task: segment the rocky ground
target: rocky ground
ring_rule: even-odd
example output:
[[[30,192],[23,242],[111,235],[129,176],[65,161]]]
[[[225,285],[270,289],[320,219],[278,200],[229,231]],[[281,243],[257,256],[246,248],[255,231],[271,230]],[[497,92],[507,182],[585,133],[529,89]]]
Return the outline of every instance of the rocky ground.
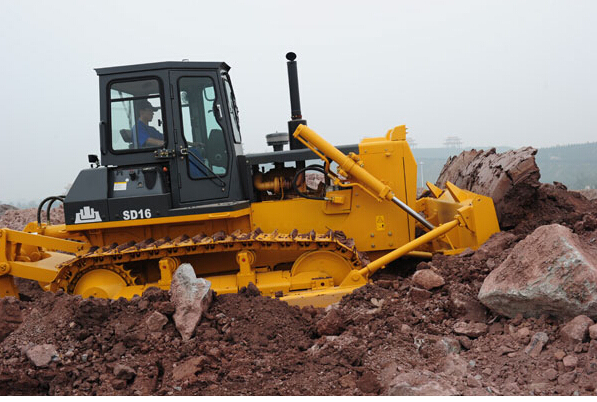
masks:
[[[592,200],[597,199],[597,189],[587,189],[585,190],[578,190],[579,194],[580,193],[586,198],[590,200]]]
[[[0,395],[596,395],[597,378],[597,342],[596,273],[597,203],[558,184],[540,184],[531,148],[518,163],[505,163],[502,155],[463,155],[467,165],[478,164],[466,174],[481,177],[490,169],[495,180],[502,180],[501,185],[478,190],[494,197],[503,230],[476,251],[468,250],[457,256],[436,256],[430,261],[404,259],[375,274],[372,283],[343,298],[341,302],[326,309],[292,307],[278,300],[262,297],[252,286],[237,295],[216,295],[206,303],[199,325],[189,333],[180,323],[180,302],[173,292],[152,290],[130,301],[90,299],[43,292],[35,282],[18,280],[22,300],[0,298]],[[444,171],[444,178],[466,188],[491,179],[472,181],[467,187]],[[7,215],[1,216],[0,226],[7,226]]]
[[[30,222],[37,221],[37,208],[23,209],[18,209],[6,204],[0,204],[0,228],[8,228],[14,230],[21,230]],[[51,209],[50,214],[50,224],[64,224],[64,213],[63,206],[59,205]],[[47,210],[45,209],[40,213],[40,218],[43,223],[47,223]]]

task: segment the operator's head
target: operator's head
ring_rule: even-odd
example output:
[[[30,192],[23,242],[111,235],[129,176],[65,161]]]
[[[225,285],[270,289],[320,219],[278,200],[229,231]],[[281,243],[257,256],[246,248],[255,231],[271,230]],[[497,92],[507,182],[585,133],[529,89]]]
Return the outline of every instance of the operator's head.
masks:
[[[159,110],[159,107],[154,107],[147,99],[143,99],[136,102],[136,108],[139,114],[139,120],[140,120],[146,123],[152,120],[155,111]]]

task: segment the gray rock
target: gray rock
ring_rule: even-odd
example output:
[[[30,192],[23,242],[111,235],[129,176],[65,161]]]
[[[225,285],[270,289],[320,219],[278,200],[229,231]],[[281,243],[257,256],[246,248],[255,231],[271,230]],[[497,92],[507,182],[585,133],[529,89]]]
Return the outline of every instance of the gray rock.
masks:
[[[179,381],[194,377],[196,373],[202,371],[203,367],[208,360],[205,356],[193,356],[185,361],[177,364],[172,368],[172,377],[175,381]]]
[[[55,347],[50,344],[43,344],[41,345],[37,345],[27,350],[26,353],[27,356],[32,362],[36,367],[42,367],[46,366],[53,360],[58,360],[59,358],[58,354]]]
[[[573,383],[576,378],[577,374],[577,373],[573,371],[574,372],[569,372],[562,374],[558,376],[557,381],[559,385],[567,385]]]
[[[587,338],[589,333],[589,327],[595,323],[590,318],[584,315],[580,315],[568,322],[565,326],[561,328],[560,333],[560,337],[566,342],[574,344],[575,343],[580,343],[584,342]]]
[[[472,388],[478,388],[482,387],[482,383],[481,383],[480,379],[476,378],[476,376],[468,375],[466,379],[467,383],[468,386]]]
[[[210,290],[211,283],[207,280],[196,277],[193,267],[189,264],[182,264],[174,273],[170,291],[171,293],[171,300],[175,307],[175,311],[173,318],[177,329],[182,337],[183,341],[188,341],[192,336],[204,312],[208,310],[213,298],[213,291]]]
[[[457,315],[463,319],[478,322],[484,322],[486,319],[486,308],[477,300],[472,297],[452,290],[449,295],[449,301],[452,308]]]
[[[558,371],[553,368],[548,368],[544,373],[545,378],[551,381],[556,380],[558,376]]]
[[[538,394],[549,393],[553,386],[553,385],[548,382],[538,382],[536,383],[531,383],[528,387],[534,394]]]
[[[588,360],[585,366],[585,373],[588,374],[592,374],[596,372],[597,372],[597,360],[590,360],[589,362]]]
[[[453,331],[457,334],[461,335],[465,335],[472,338],[476,338],[483,335],[487,333],[488,329],[487,325],[483,323],[474,323],[458,322],[453,326]]]
[[[590,339],[597,339],[597,324],[596,324],[589,326],[589,335]]]
[[[547,343],[549,339],[548,335],[544,332],[537,332],[532,338],[528,345],[525,349],[525,353],[532,357],[538,357],[540,354],[543,348]]]
[[[408,295],[413,302],[419,303],[423,302],[431,298],[432,293],[430,291],[416,287],[411,287],[408,293]]]
[[[136,374],[135,370],[128,366],[119,363],[114,366],[113,373],[117,379],[128,380],[126,381],[133,379],[136,375]]]
[[[422,336],[415,336],[414,341],[415,345],[418,345],[419,351],[422,355],[446,356],[450,354],[458,354],[461,350],[461,345],[457,339],[448,337],[441,337],[436,335],[426,334],[422,334]]]
[[[564,357],[563,362],[564,367],[568,368],[572,368],[572,369],[576,367],[578,363],[578,359],[576,356],[572,355],[566,355],[568,356]]]
[[[425,370],[420,371],[414,371],[398,374],[390,383],[387,388],[386,395],[395,396],[430,396],[453,395],[458,395],[457,390],[447,381],[438,375],[432,372]]]
[[[319,335],[339,335],[343,332],[345,328],[344,317],[342,313],[337,309],[331,309],[317,324],[317,331]]]
[[[521,314],[527,317],[538,317],[544,314],[562,318],[570,318],[583,314],[597,319],[597,258],[587,251],[582,241],[568,229],[557,224],[540,227],[515,246],[504,262],[487,276],[478,295],[479,300],[490,309],[504,316],[511,317]]]
[[[457,339],[448,337],[443,337],[438,343],[438,347],[444,352],[447,354],[456,353],[456,354],[460,353],[461,349],[461,345],[459,341]]]
[[[161,331],[168,321],[168,318],[164,315],[157,311],[154,311],[146,320],[146,324],[150,332],[157,332]]]
[[[443,360],[439,367],[442,373],[450,377],[456,377],[463,378],[467,373],[470,364],[466,362],[466,360],[459,355],[455,354],[448,354]]]
[[[436,274],[433,270],[429,269],[423,269],[415,272],[412,278],[412,282],[419,287],[428,290],[443,286],[445,284],[445,280],[440,275]]]

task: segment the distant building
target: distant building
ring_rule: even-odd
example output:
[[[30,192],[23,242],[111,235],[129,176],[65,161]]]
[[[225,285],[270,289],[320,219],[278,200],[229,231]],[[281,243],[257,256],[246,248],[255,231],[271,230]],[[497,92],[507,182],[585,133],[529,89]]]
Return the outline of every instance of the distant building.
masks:
[[[455,136],[451,136],[446,138],[443,144],[445,148],[454,148],[461,149],[462,147],[462,141],[459,137]]]
[[[411,148],[415,148],[417,145],[417,143],[415,139],[407,135],[406,140]]]

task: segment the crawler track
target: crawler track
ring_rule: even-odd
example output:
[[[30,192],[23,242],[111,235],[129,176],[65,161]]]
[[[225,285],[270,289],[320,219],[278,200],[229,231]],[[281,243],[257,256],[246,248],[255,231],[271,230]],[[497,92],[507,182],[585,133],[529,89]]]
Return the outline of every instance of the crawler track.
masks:
[[[244,250],[271,253],[290,251],[306,252],[318,250],[335,252],[351,263],[355,270],[369,263],[367,257],[356,250],[353,239],[346,238],[343,232],[330,230],[325,233],[317,233],[313,230],[307,233],[299,234],[296,229],[290,233],[281,234],[276,231],[269,233],[264,233],[259,229],[249,233],[244,233],[239,230],[229,234],[220,231],[211,235],[201,234],[193,236],[183,235],[173,239],[167,237],[155,240],[151,238],[139,242],[131,241],[121,244],[113,244],[103,247],[95,247],[84,254],[79,255],[58,266],[59,272],[49,288],[54,291],[61,289],[72,293],[83,274],[95,269],[106,269],[119,274],[128,286],[133,285],[136,278],[127,269],[128,264],[141,261],[156,261],[168,257],[176,257],[182,260],[188,256],[239,251]]]

